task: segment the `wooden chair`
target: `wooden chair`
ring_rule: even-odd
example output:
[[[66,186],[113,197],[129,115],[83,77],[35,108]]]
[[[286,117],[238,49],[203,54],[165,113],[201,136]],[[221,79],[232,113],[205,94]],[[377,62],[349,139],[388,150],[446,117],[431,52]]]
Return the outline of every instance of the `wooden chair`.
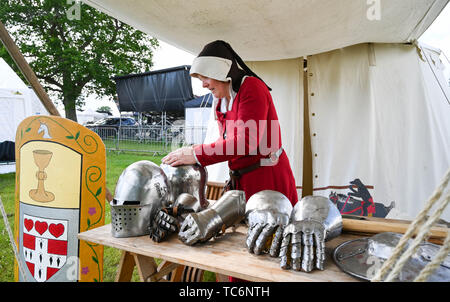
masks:
[[[218,200],[222,195],[222,191],[225,184],[226,183],[214,182],[208,182],[207,184],[206,197],[207,199],[212,200]]]

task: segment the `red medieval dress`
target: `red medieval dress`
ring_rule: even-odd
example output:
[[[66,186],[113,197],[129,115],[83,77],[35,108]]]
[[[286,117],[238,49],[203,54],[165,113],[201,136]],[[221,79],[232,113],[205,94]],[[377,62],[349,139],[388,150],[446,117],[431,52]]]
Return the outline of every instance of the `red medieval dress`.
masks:
[[[220,100],[215,109],[219,126],[220,138],[213,143],[194,146],[194,151],[198,162],[203,166],[211,165],[219,162],[228,161],[229,168],[234,171],[243,169],[267,158],[273,152],[280,149],[282,145],[280,128],[277,115],[270,92],[264,82],[255,77],[246,77],[243,82],[238,92],[233,99],[231,110],[222,113]],[[256,169],[242,175],[235,183],[235,189],[244,191],[247,201],[254,194],[263,190],[273,190],[283,193],[291,202],[293,206],[297,203],[298,197],[294,178],[287,155],[284,150],[274,165],[263,165]],[[246,281],[233,277],[228,277],[231,282]]]

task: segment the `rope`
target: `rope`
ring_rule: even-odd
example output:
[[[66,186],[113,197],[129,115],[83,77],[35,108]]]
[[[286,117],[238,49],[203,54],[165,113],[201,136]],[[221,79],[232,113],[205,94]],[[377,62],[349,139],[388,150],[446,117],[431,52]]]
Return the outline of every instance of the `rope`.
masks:
[[[438,78],[434,69],[431,64],[427,55],[427,53],[424,53],[426,52],[422,50],[424,54],[426,61],[430,68],[434,76],[437,83],[441,89],[442,92],[448,103],[450,104],[450,101],[441,83]]]
[[[15,256],[20,270],[25,282],[27,281],[25,271],[21,262],[13,236],[7,217],[2,201],[0,196],[0,208],[3,218],[7,232],[9,236],[10,243],[13,248],[13,251]]]
[[[442,248],[439,251],[436,255],[432,262],[431,262],[424,267],[420,273],[413,282],[423,282],[427,281],[429,277],[441,264],[447,257],[449,252],[450,252],[450,233],[448,233],[448,234]]]
[[[380,270],[375,275],[371,280],[373,282],[380,282],[382,279],[393,266],[394,268],[385,281],[392,281],[400,272],[407,259],[408,258],[404,257],[394,266],[396,260],[402,253],[409,239],[412,238],[419,228],[421,228],[421,232],[417,237],[408,251],[408,254],[412,255],[411,251],[414,250],[416,243],[420,244],[423,238],[420,237],[425,237],[431,227],[440,216],[450,200],[450,194],[446,197],[439,208],[432,217],[429,218],[424,228],[422,228],[426,218],[426,215],[442,195],[450,180],[450,168],[446,173],[440,185],[435,190],[425,206],[410,225],[395,248],[392,255],[384,263]]]
[[[394,278],[398,276],[403,267],[409,259],[417,250],[423,241],[427,239],[429,231],[433,225],[439,218],[446,207],[450,201],[450,195],[449,193],[441,204],[438,210],[432,215],[421,229],[419,233],[414,240],[410,247],[403,254],[395,265],[393,269],[386,279],[385,282],[393,282]]]

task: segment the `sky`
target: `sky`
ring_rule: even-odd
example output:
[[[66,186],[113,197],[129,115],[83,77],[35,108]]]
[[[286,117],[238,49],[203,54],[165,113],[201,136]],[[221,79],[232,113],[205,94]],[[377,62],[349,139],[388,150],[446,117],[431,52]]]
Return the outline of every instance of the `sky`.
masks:
[[[443,73],[448,80],[450,77],[450,2],[427,30],[419,39],[419,42],[424,43],[428,45],[442,50],[444,54],[440,57],[446,68]],[[179,66],[182,65],[191,65],[195,55],[184,51],[162,41],[160,41],[160,47],[154,51],[153,61],[154,65],[151,70],[156,70]],[[119,115],[117,108],[113,101],[105,100],[107,99],[98,100],[93,96],[86,99],[86,105],[85,109],[89,108],[95,111],[99,106],[108,106],[113,109],[113,115]],[[207,89],[203,88],[201,83],[198,79],[192,78],[193,91],[195,95],[203,95],[209,92]]]
[[[442,61],[446,67],[444,74],[446,76],[446,80],[450,78],[450,2],[423,35],[419,38],[419,42],[421,42],[439,49],[444,53],[441,57]]]

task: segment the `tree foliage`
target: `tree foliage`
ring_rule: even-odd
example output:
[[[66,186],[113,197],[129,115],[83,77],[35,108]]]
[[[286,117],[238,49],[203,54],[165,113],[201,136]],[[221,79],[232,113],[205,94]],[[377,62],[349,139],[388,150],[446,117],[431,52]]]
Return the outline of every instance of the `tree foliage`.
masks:
[[[97,108],[96,112],[101,113],[107,113],[108,115],[112,115],[112,109],[108,106],[102,106],[98,108]]]
[[[157,40],[87,5],[64,0],[0,0],[0,19],[5,25],[9,32],[49,95],[54,96],[63,103],[66,113],[66,117],[76,121],[76,109],[84,104],[83,99],[88,94],[95,93],[100,97],[107,96],[112,98],[116,95],[115,83],[112,77],[128,74],[148,71],[152,65],[152,52],[159,45]],[[68,12],[75,5],[79,5],[79,18],[69,19]]]

